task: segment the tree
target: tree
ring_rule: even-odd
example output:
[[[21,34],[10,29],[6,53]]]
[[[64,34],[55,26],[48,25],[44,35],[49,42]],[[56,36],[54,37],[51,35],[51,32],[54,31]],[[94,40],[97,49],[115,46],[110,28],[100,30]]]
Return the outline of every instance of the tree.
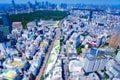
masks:
[[[40,80],[44,80],[44,76],[42,75]]]
[[[78,55],[80,55],[82,52],[81,48],[79,46],[76,50]]]
[[[64,52],[66,52],[66,48],[64,48]]]
[[[45,10],[41,11],[37,11],[29,13],[15,14],[10,15],[10,18],[11,22],[22,22],[23,26],[24,29],[28,28],[26,26],[27,23],[36,19],[38,20],[42,19],[43,20],[50,20],[51,19],[56,20],[60,20],[67,16],[68,15],[69,15],[67,11],[52,11]]]
[[[73,42],[70,42],[70,45],[73,45]]]
[[[84,45],[79,46],[82,48],[83,48],[86,46]]]

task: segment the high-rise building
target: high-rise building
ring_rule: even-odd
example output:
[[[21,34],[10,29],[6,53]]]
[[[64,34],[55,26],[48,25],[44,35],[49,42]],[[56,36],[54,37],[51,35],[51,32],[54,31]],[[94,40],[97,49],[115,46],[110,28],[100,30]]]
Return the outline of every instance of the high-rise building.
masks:
[[[60,6],[61,8],[66,9],[67,9],[67,4],[65,3],[61,3]]]
[[[93,68],[95,63],[95,59],[91,57],[88,57],[88,55],[85,59],[85,64],[83,68],[85,71],[86,72],[93,72]]]
[[[28,9],[31,9],[32,8],[32,4],[29,0],[28,2]]]
[[[46,7],[50,6],[49,5],[48,1],[46,1],[45,4]]]
[[[90,11],[89,20],[90,21],[92,21],[92,17],[93,11]]]
[[[99,66],[98,70],[104,70],[105,66],[107,62],[107,58],[103,56],[99,58],[101,60]]]
[[[112,34],[112,35],[109,41],[109,46],[110,48],[117,49],[120,42],[120,35],[118,34],[114,34],[116,33]]]
[[[73,45],[76,49],[80,44],[81,43],[80,38],[80,34],[76,33],[73,33],[70,39],[70,40],[73,44]]]
[[[91,72],[93,72],[99,70],[104,70],[105,66],[107,62],[107,58],[103,56],[100,56],[94,57],[90,55],[87,55],[85,58],[85,64],[83,68],[86,73]]]
[[[90,50],[90,54],[94,56],[96,56],[98,50],[96,49],[98,48],[92,47]]]
[[[38,6],[40,4],[36,1],[38,0],[35,0],[35,6]]]
[[[14,0],[12,0],[12,5],[15,11],[16,8],[16,5]]]
[[[35,1],[35,6],[34,4],[36,10],[37,9],[39,8],[39,2],[36,0]]]
[[[5,36],[6,36],[11,32],[12,28],[11,23],[9,17],[9,15],[8,14],[0,13],[0,33],[2,33],[4,37]]]
[[[98,58],[97,60],[96,58],[95,64],[93,70],[93,71],[97,71],[99,67],[101,61],[102,60]]]
[[[109,47],[113,47],[114,43],[116,39],[116,35],[114,34],[113,33],[109,41]]]
[[[42,2],[42,7],[44,7],[45,6],[45,2],[43,0]]]

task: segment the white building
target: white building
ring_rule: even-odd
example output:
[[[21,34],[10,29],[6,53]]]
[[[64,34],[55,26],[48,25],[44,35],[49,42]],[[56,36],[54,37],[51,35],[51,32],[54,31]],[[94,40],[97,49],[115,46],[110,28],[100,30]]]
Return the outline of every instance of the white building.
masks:
[[[15,70],[6,70],[1,74],[0,75],[0,80],[20,80],[20,76],[19,72],[18,72]]]
[[[77,33],[73,33],[70,39],[71,42],[73,42],[73,45],[75,48],[79,46],[81,41],[80,40],[80,34]]]
[[[114,63],[116,64],[114,64],[110,67],[109,67],[108,71],[109,71],[115,76],[113,77],[120,78],[120,64]]]
[[[95,73],[92,73],[88,75],[88,79],[91,80],[100,80],[99,76]]]
[[[86,72],[92,72],[93,70],[94,65],[95,63],[95,59],[92,57],[86,57],[85,60],[85,64],[83,68],[85,71]]]
[[[80,61],[78,60],[71,60],[69,63],[69,71],[72,72],[81,72],[82,70],[82,66]]]
[[[90,56],[92,55],[87,55],[85,59],[85,63],[83,68],[85,71],[86,72],[93,72],[99,70],[104,70],[105,67],[107,62],[107,58],[103,56],[96,57]]]
[[[98,71],[99,70],[104,70],[105,66],[107,62],[107,58],[103,57],[105,58],[101,58],[101,62],[100,63]]]
[[[35,45],[31,44],[29,48],[28,46],[26,49],[26,52],[25,53],[27,58],[33,58],[33,56],[35,53],[37,49]]]
[[[16,57],[12,59],[5,59],[7,60],[3,63],[3,67],[9,69],[15,69],[15,68],[20,70],[18,71],[22,71],[22,68],[24,70],[28,70],[26,69],[30,66],[29,65],[25,59],[24,58],[20,58]]]
[[[29,70],[29,72],[33,74],[33,76],[36,76],[38,72],[38,68],[36,66],[32,65],[31,66]]]
[[[101,60],[100,59],[96,59],[95,64],[93,70],[93,71],[97,71],[99,67]]]

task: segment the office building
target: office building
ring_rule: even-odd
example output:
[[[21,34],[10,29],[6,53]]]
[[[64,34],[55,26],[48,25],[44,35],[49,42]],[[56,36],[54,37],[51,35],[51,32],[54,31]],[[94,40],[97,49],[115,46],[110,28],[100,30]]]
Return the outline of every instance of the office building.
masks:
[[[97,48],[93,47],[90,49],[90,54],[94,56],[96,56],[97,52],[98,52]]]
[[[78,33],[73,33],[70,39],[70,42],[72,42],[74,47],[77,48],[80,44],[81,43],[80,38],[80,34]]]
[[[92,21],[92,17],[93,11],[90,11],[89,20],[90,21]]]
[[[0,13],[0,32],[1,34],[2,32],[3,36],[7,36],[10,32],[11,33],[12,28],[11,23],[9,17],[9,15],[7,14]]]
[[[12,5],[15,11],[16,8],[16,5],[14,0],[12,0]]]
[[[109,68],[108,72],[109,71],[112,73],[114,77],[119,78],[120,78],[120,65],[118,64],[114,64]]]
[[[94,66],[93,71],[97,71],[101,63],[101,59],[96,59]]]
[[[83,68],[85,72],[93,72],[93,68],[95,63],[95,59],[94,58],[87,55],[85,59],[85,64]]]
[[[120,35],[118,34],[112,34],[112,35],[109,41],[109,47],[115,49],[117,49],[120,42]]]
[[[86,73],[89,72],[93,72],[99,70],[104,70],[105,66],[107,62],[107,58],[103,56],[100,56],[94,57],[88,54],[87,56],[86,54],[85,60],[85,64],[83,68]]]
[[[107,58],[103,56],[101,56],[99,57],[101,61],[100,62],[98,70],[104,70],[105,66],[107,62]]]

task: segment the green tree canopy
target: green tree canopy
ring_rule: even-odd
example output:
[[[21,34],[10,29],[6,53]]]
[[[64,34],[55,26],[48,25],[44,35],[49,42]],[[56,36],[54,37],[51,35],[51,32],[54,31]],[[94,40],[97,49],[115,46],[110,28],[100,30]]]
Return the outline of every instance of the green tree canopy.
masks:
[[[25,29],[27,28],[26,25],[28,22],[33,21],[36,19],[38,20],[42,19],[43,20],[50,20],[51,19],[56,20],[60,20],[67,16],[68,15],[70,14],[66,11],[53,11],[43,10],[41,11],[37,11],[29,13],[15,14],[10,15],[10,18],[11,22],[22,22],[24,30]]]

